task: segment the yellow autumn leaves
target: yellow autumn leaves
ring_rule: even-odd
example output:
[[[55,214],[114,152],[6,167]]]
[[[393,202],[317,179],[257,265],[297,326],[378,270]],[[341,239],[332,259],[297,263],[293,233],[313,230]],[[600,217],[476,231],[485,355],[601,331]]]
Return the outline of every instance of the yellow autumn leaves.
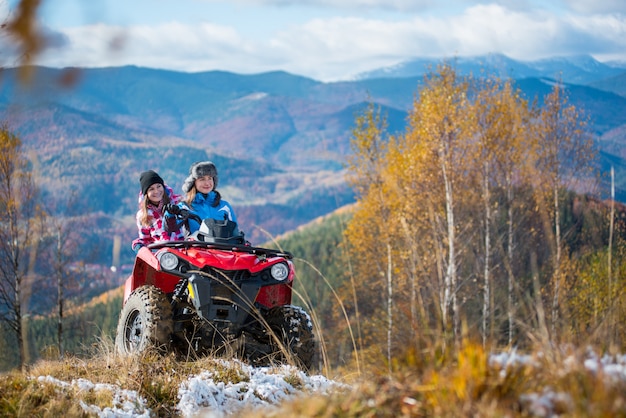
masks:
[[[346,234],[355,263],[356,278],[354,310],[366,317],[394,319],[374,321],[363,329],[364,343],[389,340],[389,346],[401,347],[403,342],[444,337],[454,340],[460,338],[462,323],[467,323],[469,331],[486,342],[512,344],[539,332],[539,324],[545,321],[553,339],[570,327],[564,302],[569,299],[565,265],[570,259],[569,237],[573,219],[561,219],[572,202],[572,190],[587,192],[594,186],[593,165],[595,158],[592,136],[583,112],[568,102],[566,87],[558,82],[540,87],[546,94],[526,99],[511,81],[492,77],[460,77],[451,65],[444,63],[434,72],[428,74],[418,92],[408,116],[406,132],[388,133],[386,118],[374,104],[357,118],[352,141],[352,155],[348,161],[349,181],[357,193],[358,203]],[[531,260],[537,260],[537,269],[533,271]],[[540,285],[533,291],[534,276]],[[544,306],[538,309],[536,295]]]

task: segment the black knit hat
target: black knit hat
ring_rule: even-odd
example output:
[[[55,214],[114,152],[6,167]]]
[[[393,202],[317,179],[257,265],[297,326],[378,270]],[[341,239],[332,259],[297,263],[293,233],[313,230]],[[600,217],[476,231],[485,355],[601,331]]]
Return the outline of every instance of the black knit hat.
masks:
[[[183,192],[187,193],[191,190],[194,185],[195,180],[202,177],[207,176],[211,176],[214,181],[214,189],[217,188],[218,182],[218,175],[217,170],[215,166],[212,162],[208,161],[202,162],[197,162],[191,165],[189,172],[189,175],[186,179],[182,187]]]
[[[145,195],[150,187],[154,184],[158,183],[164,186],[164,181],[154,170],[149,170],[141,173],[139,180],[141,188],[142,194]]]

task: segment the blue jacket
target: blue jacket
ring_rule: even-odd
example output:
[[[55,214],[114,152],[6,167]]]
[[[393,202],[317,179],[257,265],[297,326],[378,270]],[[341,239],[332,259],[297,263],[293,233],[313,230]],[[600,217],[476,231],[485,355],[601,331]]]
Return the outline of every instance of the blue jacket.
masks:
[[[185,203],[187,202],[179,202],[178,206],[189,211],[203,219],[212,218],[218,220],[228,219],[236,223],[237,221],[234,211],[229,203],[222,198],[216,208],[212,206],[216,198],[216,193],[212,190],[209,194],[205,195],[201,193],[197,193],[193,201],[190,206]],[[189,234],[196,232],[199,228],[200,225],[193,219],[189,219]]]

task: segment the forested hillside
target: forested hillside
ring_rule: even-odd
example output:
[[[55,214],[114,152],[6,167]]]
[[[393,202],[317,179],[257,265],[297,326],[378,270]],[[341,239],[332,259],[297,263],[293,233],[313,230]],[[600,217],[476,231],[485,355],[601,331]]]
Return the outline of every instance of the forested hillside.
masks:
[[[394,417],[401,411],[419,416],[461,416],[469,411],[481,416],[527,416],[543,410],[585,416],[590,410],[610,417],[623,413],[623,380],[607,379],[600,365],[624,351],[626,306],[622,303],[626,276],[626,205],[574,190],[586,169],[593,169],[585,124],[556,85],[542,110],[526,107],[509,84],[496,81],[474,91],[446,67],[432,77],[413,112],[409,130],[402,136],[389,137],[384,117],[373,104],[357,118],[348,178],[357,195],[357,202],[262,244],[292,252],[297,269],[294,304],[305,306],[311,315],[320,350],[316,370],[354,383],[352,390],[299,399],[281,406],[279,414],[309,416],[334,414],[351,417],[382,413]],[[138,391],[155,414],[176,415],[177,397],[188,375],[213,371],[220,387],[248,381],[237,368],[211,358],[194,361],[149,355],[129,360],[113,354],[111,341],[121,305],[121,287],[83,305],[69,306],[62,324],[65,359],[60,361],[57,341],[58,319],[54,313],[23,318],[28,363],[47,358],[21,373],[2,374],[3,401],[0,411],[57,411],[63,408],[79,415],[86,391],[59,390],[50,383],[103,381]],[[5,369],[15,367],[15,335],[2,330],[0,366]],[[104,406],[118,400],[89,394],[87,404]],[[300,388],[303,382],[290,374],[283,379]],[[264,416],[267,410],[253,410],[249,416]],[[496,354],[508,346],[507,356]],[[559,147],[547,146],[558,140]]]
[[[327,86],[295,78],[274,93],[290,90],[289,109],[304,118],[303,96],[306,91],[346,121],[348,109],[357,111],[352,123],[330,124],[344,133],[333,138],[332,158],[316,149],[301,149],[311,159],[305,175],[262,160],[243,160],[194,145],[192,140],[164,136],[127,134],[122,142],[95,127],[78,142],[63,143],[71,125],[62,121],[43,136],[45,122],[56,120],[48,105],[37,125],[19,124],[27,132],[19,167],[44,183],[39,208],[33,199],[23,199],[33,218],[16,219],[15,225],[27,225],[27,219],[37,220],[28,239],[5,240],[22,244],[17,270],[24,276],[26,317],[55,317],[57,280],[67,280],[67,300],[77,301],[121,285],[133,256],[128,244],[136,232],[131,213],[136,204],[136,183],[120,166],[131,168],[120,149],[154,162],[163,155],[149,145],[162,144],[170,162],[180,168],[200,150],[219,166],[221,191],[236,198],[246,183],[243,199],[262,203],[235,206],[247,237],[256,245],[272,239],[280,228],[293,230],[315,215],[324,215],[358,199],[348,219],[341,216],[312,234],[296,230],[285,238],[298,263],[298,299],[311,310],[318,330],[342,330],[344,337],[325,344],[333,361],[349,362],[355,348],[376,350],[388,336],[457,338],[465,321],[487,341],[510,344],[529,334],[582,336],[589,328],[607,329],[597,315],[610,315],[611,323],[619,324],[620,305],[607,305],[621,291],[623,238],[620,206],[608,198],[609,177],[595,177],[615,162],[616,173],[623,160],[606,149],[617,150],[622,136],[616,135],[611,149],[597,137],[618,130],[623,116],[618,95],[594,94],[583,100],[593,90],[540,80],[519,81],[460,77],[451,67],[446,66],[424,80],[409,111],[404,131],[398,131],[399,114],[374,101],[357,107],[351,85]],[[238,93],[227,93],[232,99],[245,91],[246,105],[266,97],[249,95],[282,74],[251,77],[210,74],[225,81],[247,81]],[[63,201],[52,198],[54,188],[46,186],[59,175],[70,182]],[[26,340],[29,358],[34,358],[56,333],[48,329],[43,343]],[[125,121],[120,112],[129,112],[139,118],[136,107],[117,104],[106,107],[116,121]],[[343,169],[313,170],[316,158],[342,160]],[[31,148],[41,138],[43,148],[58,152],[41,158]],[[147,87],[170,73],[145,71]],[[13,152],[21,151],[7,124],[3,132]],[[321,119],[309,115],[294,125],[314,127]],[[600,103],[614,104],[614,113],[599,114]],[[109,318],[93,335],[104,335],[114,321]],[[597,123],[579,104],[591,103]],[[97,83],[87,91],[103,94],[106,89]],[[387,97],[399,94],[405,80]],[[124,193],[127,204],[120,206],[118,198]],[[104,206],[93,213],[94,201]],[[341,106],[333,100],[348,96]],[[82,333],[89,319],[76,329]],[[369,80],[371,87],[383,81]],[[80,106],[92,106],[87,99]]]
[[[138,174],[145,169],[155,169],[178,192],[192,162],[211,159],[218,166],[221,193],[233,206],[249,241],[258,243],[297,227],[355,201],[355,193],[345,182],[345,162],[350,154],[350,141],[356,117],[374,103],[385,116],[389,135],[399,135],[407,129],[407,117],[424,82],[422,74],[396,78],[369,78],[349,82],[323,83],[283,72],[243,75],[216,71],[193,74],[133,67],[95,69],[35,67],[30,84],[19,84],[19,68],[4,69],[0,79],[0,114],[21,140],[46,213],[57,219],[67,219],[67,228],[78,229],[86,223],[93,226],[76,238],[78,250],[66,256],[69,263],[92,265],[103,273],[112,267],[119,273],[105,281],[117,286],[128,272],[134,256],[129,244],[136,234],[134,215],[137,208]],[[626,99],[620,95],[619,80],[610,77],[597,87],[578,84],[563,84],[573,105],[586,112],[598,151],[596,157],[601,181],[595,193],[604,198],[608,197],[608,171],[614,166],[616,199],[624,202]],[[540,73],[529,74],[537,77],[511,80],[528,101],[541,104],[555,82]],[[35,293],[32,302],[38,312],[51,306]],[[44,261],[36,267],[44,276],[48,267]],[[36,289],[49,288],[45,282]]]
[[[360,272],[355,264],[356,260],[350,256],[344,235],[357,207],[350,206],[312,222],[262,245],[292,252],[297,271],[294,304],[305,307],[312,316],[315,334],[319,337],[324,360],[333,368],[348,365],[354,366],[354,349],[378,353],[366,361],[377,363],[383,356],[386,338],[380,336],[376,338],[366,336],[372,326],[384,332],[386,319],[385,309],[388,293],[385,265],[381,265],[369,272]],[[587,270],[578,270],[582,281],[569,283],[579,296],[570,303],[580,304],[581,312],[575,315],[582,321],[589,302],[597,303],[590,292],[606,281],[594,279],[594,275],[606,274],[602,267],[601,258],[608,238],[607,203],[571,193],[564,197],[562,208],[562,227],[567,238],[563,250],[580,258],[580,268],[587,264]],[[63,323],[63,347],[66,354],[89,357],[102,340],[113,341],[122,301],[122,287],[93,298],[90,302],[69,308]],[[29,317],[26,328],[29,363],[41,358],[54,359],[58,357],[58,319],[54,313]],[[5,333],[0,346],[0,369],[7,370],[15,366],[16,346],[9,333]],[[386,254],[386,242],[398,225],[387,225],[387,234],[376,235],[373,230],[371,237],[374,247],[368,252],[371,258]],[[525,299],[524,303],[534,304],[531,294],[533,288],[532,277],[527,277],[519,285],[518,295]],[[626,239],[626,206],[619,205],[616,217],[616,230],[620,231],[620,240]],[[480,304],[467,298],[464,309],[469,321],[477,321],[480,316]],[[615,257],[620,270],[615,274],[623,274],[625,252],[621,244]],[[538,227],[529,217],[518,226],[527,230]],[[550,250],[536,247],[535,252],[540,255]],[[424,339],[432,331],[421,327]],[[404,341],[407,335],[400,333],[393,337]],[[499,338],[506,342],[506,330],[502,330]],[[497,307],[496,316],[503,317],[502,307]],[[429,303],[424,300],[421,309],[426,309]],[[497,292],[502,293],[506,285],[502,284]],[[523,311],[530,319],[535,314]],[[524,258],[520,250],[515,257]]]

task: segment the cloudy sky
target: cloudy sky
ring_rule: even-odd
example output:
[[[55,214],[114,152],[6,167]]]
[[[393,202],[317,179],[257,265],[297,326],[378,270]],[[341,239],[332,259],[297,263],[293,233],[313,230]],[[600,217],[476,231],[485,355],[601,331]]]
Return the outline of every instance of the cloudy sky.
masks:
[[[626,0],[497,0],[492,2],[475,0],[125,0],[42,0],[39,18],[41,27],[49,36],[49,47],[36,63],[57,67],[73,66],[90,67],[133,65],[190,72],[210,70],[223,70],[245,74],[282,70],[324,81],[347,79],[358,73],[391,65],[416,57],[446,58],[502,53],[515,59],[532,60],[553,56],[588,54],[601,61],[626,61]],[[5,0],[0,9],[14,9],[17,0]]]

